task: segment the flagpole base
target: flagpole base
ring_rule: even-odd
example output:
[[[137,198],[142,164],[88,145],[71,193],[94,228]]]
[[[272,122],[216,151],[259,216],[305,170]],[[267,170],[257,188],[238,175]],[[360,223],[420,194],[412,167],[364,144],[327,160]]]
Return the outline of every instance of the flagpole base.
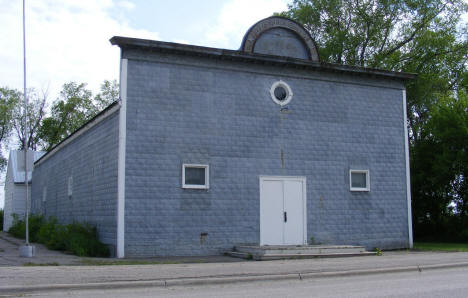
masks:
[[[20,246],[19,251],[19,256],[22,257],[30,258],[35,256],[35,247],[31,245],[22,245],[24,246]]]

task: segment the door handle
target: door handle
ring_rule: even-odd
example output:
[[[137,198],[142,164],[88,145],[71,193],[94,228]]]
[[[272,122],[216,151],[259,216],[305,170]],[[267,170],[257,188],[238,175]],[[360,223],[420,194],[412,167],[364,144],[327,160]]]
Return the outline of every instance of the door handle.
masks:
[[[287,222],[287,212],[284,212],[284,222]]]

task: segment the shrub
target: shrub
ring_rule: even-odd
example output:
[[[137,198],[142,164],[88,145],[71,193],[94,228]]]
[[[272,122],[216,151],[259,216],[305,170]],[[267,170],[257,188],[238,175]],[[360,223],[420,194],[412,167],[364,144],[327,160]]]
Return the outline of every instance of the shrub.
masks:
[[[108,247],[106,246],[98,240],[97,231],[95,227],[88,224],[83,224],[75,222],[66,226],[67,234],[67,249],[73,253],[79,256],[88,256],[105,257],[109,255]]]
[[[416,220],[414,222],[414,238],[418,241],[447,242],[468,242],[468,216],[458,215],[449,215],[437,220],[424,219]]]
[[[20,217],[16,214],[12,214],[13,222],[12,226],[9,228],[8,233],[13,236],[17,238],[24,239],[25,237],[25,222],[22,220],[18,218]]]
[[[56,218],[50,217],[48,221],[45,222],[41,228],[38,233],[38,242],[44,244],[47,248],[55,250],[61,250],[63,251],[67,249],[66,240],[67,236],[65,232],[66,230],[64,226],[58,224]]]
[[[30,215],[28,220],[29,222],[29,238],[30,242],[38,242],[38,235],[39,231],[46,221],[42,215]]]
[[[44,219],[42,215],[30,215],[28,219],[29,223],[29,238],[30,242],[37,242],[37,235],[39,230],[44,223]],[[8,232],[8,233],[17,238],[25,239],[25,223],[24,219],[19,219],[19,216],[16,214],[12,214],[13,219],[13,223]]]
[[[96,228],[86,223],[80,223],[76,222],[66,225],[62,225],[58,224],[57,219],[51,216],[48,220],[44,220],[43,216],[31,215],[29,219],[30,235],[31,242],[36,242],[44,244],[50,249],[68,251],[79,256],[104,257],[109,256],[109,251],[107,246],[99,241]],[[19,220],[18,215],[13,215],[13,224],[8,232],[15,237],[24,239],[25,233],[25,224],[23,220]]]

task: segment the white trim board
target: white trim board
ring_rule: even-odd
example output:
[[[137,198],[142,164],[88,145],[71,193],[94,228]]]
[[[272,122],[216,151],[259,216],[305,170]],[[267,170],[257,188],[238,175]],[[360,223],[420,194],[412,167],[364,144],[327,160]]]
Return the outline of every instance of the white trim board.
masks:
[[[409,156],[409,147],[408,132],[407,113],[407,109],[406,90],[402,90],[402,95],[404,123],[403,122],[404,128],[404,140],[405,152],[406,174],[406,194],[407,198],[408,224],[408,234],[409,248],[413,248],[413,237],[412,218],[411,195],[410,173]]]
[[[116,253],[117,258],[125,258],[125,171],[126,149],[126,117],[127,95],[127,77],[128,59],[121,59],[120,80],[120,105],[121,105],[119,117],[119,131],[118,154],[118,171],[117,202],[117,230]]]

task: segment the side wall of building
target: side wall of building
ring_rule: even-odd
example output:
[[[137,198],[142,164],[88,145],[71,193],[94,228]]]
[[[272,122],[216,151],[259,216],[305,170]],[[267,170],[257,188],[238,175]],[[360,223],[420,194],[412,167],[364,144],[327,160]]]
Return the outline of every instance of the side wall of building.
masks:
[[[304,176],[307,180],[307,234],[309,243],[364,245],[368,248],[408,248],[408,215],[407,211],[402,83],[394,80],[371,78],[367,76],[322,72],[302,69],[244,63],[126,50],[122,56],[128,59],[125,231],[125,256],[218,254],[238,243],[260,243],[259,175]],[[210,188],[206,190],[181,189],[181,173],[183,163],[210,164]],[[291,86],[294,96],[286,111],[271,100],[270,87],[280,79]],[[371,192],[350,192],[349,169],[366,169],[370,170]]]
[[[13,181],[13,176],[11,167],[11,163],[9,162],[6,176],[5,181],[4,204],[4,210],[3,231],[8,231],[13,223],[13,219],[12,215],[15,214],[21,219],[24,218],[25,203],[26,189],[24,184],[15,184]],[[32,187],[28,186],[30,189]],[[29,193],[29,197],[31,196]]]
[[[11,216],[13,212],[13,205],[12,207],[13,200],[12,196],[13,192],[13,179],[11,171],[11,163],[9,162],[7,167],[6,178],[5,176],[4,198],[4,210],[3,227],[3,231],[8,231],[12,223],[12,218]]]
[[[117,216],[116,212],[117,194],[117,164],[118,142],[118,125],[119,115],[118,110],[54,153],[46,159],[35,164],[32,183],[32,211],[47,216],[55,216],[60,223],[86,222],[96,226],[98,230],[100,240],[113,248],[116,244],[116,228]]]

